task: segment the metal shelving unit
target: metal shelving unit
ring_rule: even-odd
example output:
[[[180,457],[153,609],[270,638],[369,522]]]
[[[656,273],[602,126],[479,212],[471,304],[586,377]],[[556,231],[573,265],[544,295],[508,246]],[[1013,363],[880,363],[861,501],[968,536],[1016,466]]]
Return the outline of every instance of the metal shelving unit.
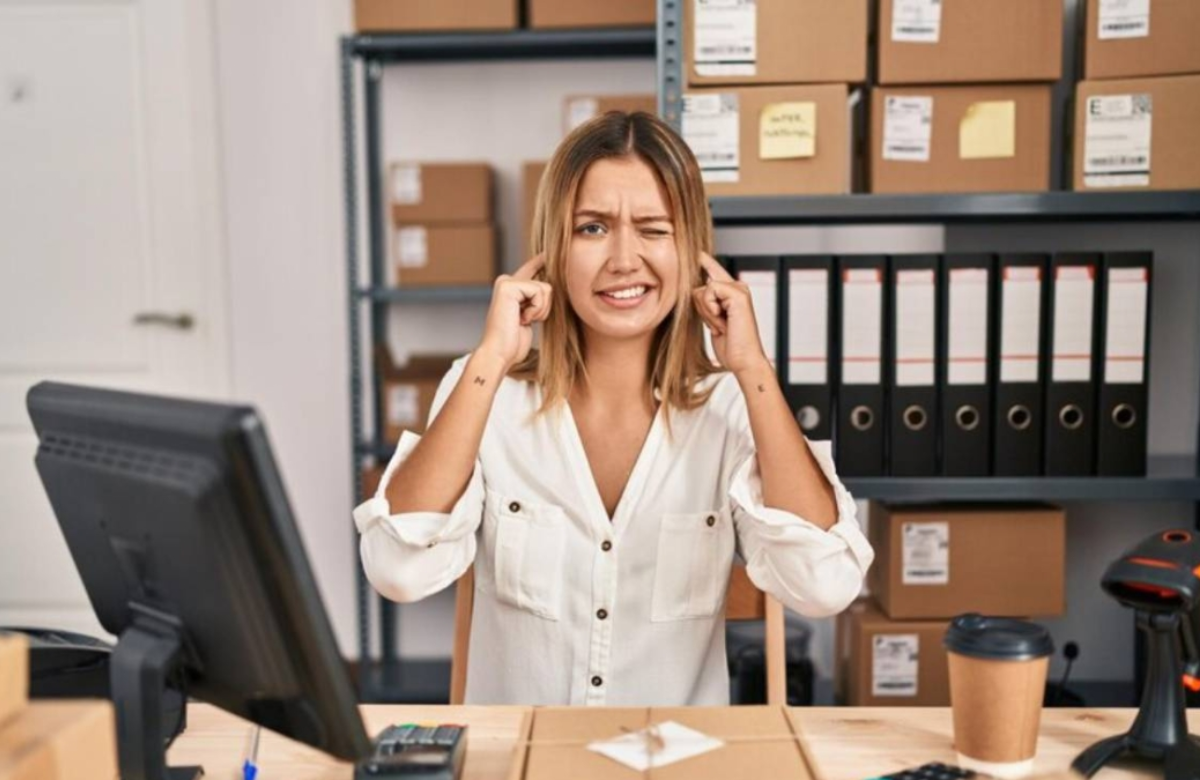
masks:
[[[872,195],[716,198],[710,202],[715,226],[809,226],[863,224],[934,224],[950,225],[989,224],[1081,224],[1200,222],[1200,191],[1079,193],[1065,190],[1036,193]],[[844,481],[855,497],[910,502],[961,501],[1168,501],[1193,503],[1194,523],[1200,529],[1200,425],[1193,455],[1150,457],[1146,476],[1135,478],[849,478]],[[679,131],[682,123],[683,64],[683,0],[658,0],[659,113]],[[1079,67],[1076,42],[1083,18],[1077,2],[1064,0],[1064,78],[1055,86],[1051,118],[1055,128],[1070,128],[1069,101]],[[1052,146],[1053,179],[1058,187],[1068,186],[1065,132],[1054,132]],[[1140,691],[1145,666],[1144,647],[1139,640],[1135,649],[1135,691]]]
[[[491,287],[393,288],[386,286],[386,230],[381,83],[385,66],[422,62],[648,57],[654,56],[656,36],[654,28],[590,30],[518,30],[487,33],[353,35],[342,38],[340,52],[342,105],[351,410],[353,451],[352,480],[358,490],[361,470],[368,460],[387,461],[393,447],[372,437],[367,430],[383,430],[380,392],[372,371],[363,372],[364,359],[374,345],[386,343],[388,312],[393,305],[435,305],[454,302],[485,302],[490,299]],[[356,539],[354,549],[361,697],[366,700],[437,701],[449,689],[445,664],[397,664],[397,606],[371,592],[360,565]],[[360,210],[358,148],[360,127],[355,98],[357,79],[360,83],[363,105],[361,136],[365,174],[365,214]],[[372,664],[371,630],[373,612],[378,615],[379,666]],[[360,219],[365,216],[367,246],[359,248]],[[367,279],[361,279],[360,250],[365,248]]]

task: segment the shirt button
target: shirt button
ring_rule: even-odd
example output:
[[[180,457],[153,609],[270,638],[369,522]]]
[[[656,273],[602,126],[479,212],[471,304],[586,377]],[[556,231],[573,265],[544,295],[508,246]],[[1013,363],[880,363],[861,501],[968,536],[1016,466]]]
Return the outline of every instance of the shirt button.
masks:
[[[709,515],[706,520],[707,527],[713,527],[716,522],[715,516]]]
[[[605,540],[601,546],[602,551],[607,552],[612,549],[612,544],[610,540]]]
[[[602,608],[597,611],[596,615],[598,619],[603,620],[607,619],[608,613],[605,609]]]
[[[593,687],[600,687],[603,683],[603,679],[599,676],[593,676],[591,679],[591,683]]]
[[[510,512],[515,513],[520,513],[521,506],[518,502],[514,501],[509,504],[509,508]]]

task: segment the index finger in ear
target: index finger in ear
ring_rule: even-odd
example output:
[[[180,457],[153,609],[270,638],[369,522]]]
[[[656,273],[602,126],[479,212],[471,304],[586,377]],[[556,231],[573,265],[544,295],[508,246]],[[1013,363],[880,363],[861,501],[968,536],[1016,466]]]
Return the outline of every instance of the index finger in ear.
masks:
[[[545,259],[544,254],[539,254],[530,259],[512,274],[512,278],[523,280],[533,280],[536,275],[545,265]]]
[[[735,281],[733,277],[709,254],[702,252],[700,256],[701,265],[708,274],[711,279],[728,282]]]

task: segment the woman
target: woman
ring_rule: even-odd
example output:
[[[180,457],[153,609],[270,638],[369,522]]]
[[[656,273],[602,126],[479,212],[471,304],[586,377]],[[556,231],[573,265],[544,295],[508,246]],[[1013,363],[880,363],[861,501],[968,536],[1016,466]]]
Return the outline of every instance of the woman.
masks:
[[[577,129],[559,146],[541,182],[533,227],[534,260],[496,282],[482,340],[472,354],[456,362],[439,387],[425,436],[404,433],[375,497],[354,510],[364,567],[375,589],[398,602],[416,601],[449,586],[474,563],[476,583],[466,696],[470,703],[629,705],[721,705],[729,702],[722,608],[735,551],[745,559],[752,582],[801,614],[816,617],[840,612],[855,597],[874,554],[856,523],[854,502],[836,476],[827,442],[808,444],[791,415],[758,336],[750,294],[713,260],[711,220],[697,163],[686,145],[668,126],[649,114],[612,112]],[[703,344],[706,324],[720,367],[712,363]],[[534,323],[542,323],[540,350],[531,350]]]

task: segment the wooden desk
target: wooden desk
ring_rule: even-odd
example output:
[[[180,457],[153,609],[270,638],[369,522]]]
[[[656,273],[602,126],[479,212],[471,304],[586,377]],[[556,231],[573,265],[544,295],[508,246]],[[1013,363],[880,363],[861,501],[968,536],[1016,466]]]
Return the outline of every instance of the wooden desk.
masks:
[[[950,711],[938,708],[798,708],[805,736],[822,780],[860,780],[936,760],[954,762]],[[392,723],[427,720],[466,723],[471,727],[465,776],[466,780],[504,780],[525,707],[367,705],[361,709],[371,735]],[[169,760],[173,765],[203,764],[212,780],[240,780],[240,768],[250,724],[205,704],[191,704],[188,711],[189,727],[170,749]],[[1079,752],[1094,741],[1127,729],[1135,714],[1133,710],[1095,710],[1057,709],[1044,711],[1036,766],[1039,773],[1064,770]],[[264,730],[259,751],[260,780],[343,780],[352,776],[350,767],[312,749]],[[1153,772],[1109,769],[1097,775],[1096,780],[1157,777]],[[1200,732],[1200,710],[1188,713],[1192,733]]]

